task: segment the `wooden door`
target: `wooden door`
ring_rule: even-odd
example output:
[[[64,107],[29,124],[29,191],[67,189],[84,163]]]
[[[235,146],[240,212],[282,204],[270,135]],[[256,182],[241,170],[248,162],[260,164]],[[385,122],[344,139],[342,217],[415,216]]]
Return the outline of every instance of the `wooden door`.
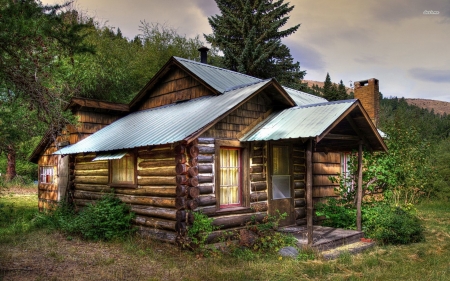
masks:
[[[269,215],[277,215],[286,213],[287,217],[283,220],[280,221],[280,226],[291,225],[295,224],[294,194],[293,185],[293,177],[292,150],[292,146],[289,144],[271,144],[270,147],[269,161],[270,165],[269,172],[270,170],[269,179]]]
[[[69,173],[69,156],[61,157],[63,156],[58,156],[57,178],[58,194],[57,202],[58,201],[59,202],[64,199],[65,199],[68,185]]]

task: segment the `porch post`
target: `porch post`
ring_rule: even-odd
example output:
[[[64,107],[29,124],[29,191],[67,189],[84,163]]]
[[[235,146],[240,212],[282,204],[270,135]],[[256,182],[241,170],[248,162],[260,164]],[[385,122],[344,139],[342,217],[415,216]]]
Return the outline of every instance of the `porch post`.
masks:
[[[306,157],[306,191],[307,213],[307,224],[308,242],[308,246],[312,246],[313,242],[313,212],[312,189],[312,180],[313,182],[312,175],[313,177],[312,170],[312,145],[313,141],[310,137],[307,144]]]
[[[359,142],[358,157],[358,176],[357,197],[356,205],[357,209],[357,223],[356,221],[358,231],[362,231],[362,225],[361,221],[362,221],[361,213],[362,193],[362,153],[363,155],[362,148],[362,141]]]

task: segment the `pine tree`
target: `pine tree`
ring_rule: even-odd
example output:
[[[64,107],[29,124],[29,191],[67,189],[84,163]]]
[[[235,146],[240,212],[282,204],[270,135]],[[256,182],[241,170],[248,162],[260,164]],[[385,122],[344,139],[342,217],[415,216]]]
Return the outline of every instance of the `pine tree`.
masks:
[[[342,80],[340,80],[340,82],[338,86],[338,100],[343,100],[348,99],[348,97],[345,85],[344,85]]]
[[[302,78],[306,72],[300,70],[300,62],[294,62],[288,47],[281,43],[281,39],[286,37],[296,32],[300,25],[296,25],[284,30],[279,30],[288,22],[288,15],[294,7],[280,0],[276,1],[268,0],[215,0],[222,14],[213,16],[208,19],[213,31],[211,35],[204,35],[206,40],[214,47],[222,51],[224,55],[223,64],[229,69],[264,79],[274,77],[281,83],[291,87],[300,88]]]
[[[324,82],[323,91],[323,97],[328,100],[330,101],[334,100],[332,99],[333,97],[332,89],[333,83],[332,85],[331,79],[329,73],[327,73],[326,78]]]

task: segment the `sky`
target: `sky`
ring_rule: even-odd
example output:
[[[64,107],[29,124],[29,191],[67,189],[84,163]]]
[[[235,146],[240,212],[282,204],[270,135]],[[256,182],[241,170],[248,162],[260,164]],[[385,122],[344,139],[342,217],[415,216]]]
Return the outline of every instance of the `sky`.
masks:
[[[386,97],[394,96],[398,97],[432,99],[450,102],[450,0],[328,0],[292,0],[287,2],[295,6],[286,27],[302,24],[297,32],[282,40],[290,49],[295,60],[300,62],[301,69],[307,71],[306,80],[324,81],[328,71],[333,82],[343,81],[346,86],[350,86],[352,82],[374,78],[379,79],[380,91]],[[131,39],[140,33],[139,28],[141,21],[164,24],[189,37],[199,36],[209,47],[202,35],[212,33],[207,17],[220,13],[214,0],[75,0],[74,6],[85,14],[94,17],[103,24],[120,29],[123,35]],[[42,0],[44,4],[63,3],[59,0]]]

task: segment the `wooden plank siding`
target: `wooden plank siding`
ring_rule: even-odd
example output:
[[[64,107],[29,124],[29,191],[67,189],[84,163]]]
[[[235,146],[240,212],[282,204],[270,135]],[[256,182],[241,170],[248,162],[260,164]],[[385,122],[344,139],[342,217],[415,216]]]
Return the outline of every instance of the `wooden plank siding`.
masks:
[[[328,178],[331,176],[335,176],[341,172],[341,157],[340,153],[331,152],[327,153],[321,152],[313,152],[313,198],[315,202],[321,201],[322,198],[327,197],[334,197],[338,196],[334,189],[340,185],[338,183],[334,183]]]
[[[272,106],[264,97],[264,93],[261,93],[239,107],[217,123],[202,135],[202,137],[208,137],[220,139],[236,139],[255,126],[258,121],[262,121],[264,117],[266,117],[271,110]]]
[[[202,96],[211,95],[211,91],[204,86],[194,78],[182,70],[177,68],[169,72],[164,79],[156,84],[152,91],[139,107],[139,110],[143,110],[171,104],[175,102],[197,98]]]

